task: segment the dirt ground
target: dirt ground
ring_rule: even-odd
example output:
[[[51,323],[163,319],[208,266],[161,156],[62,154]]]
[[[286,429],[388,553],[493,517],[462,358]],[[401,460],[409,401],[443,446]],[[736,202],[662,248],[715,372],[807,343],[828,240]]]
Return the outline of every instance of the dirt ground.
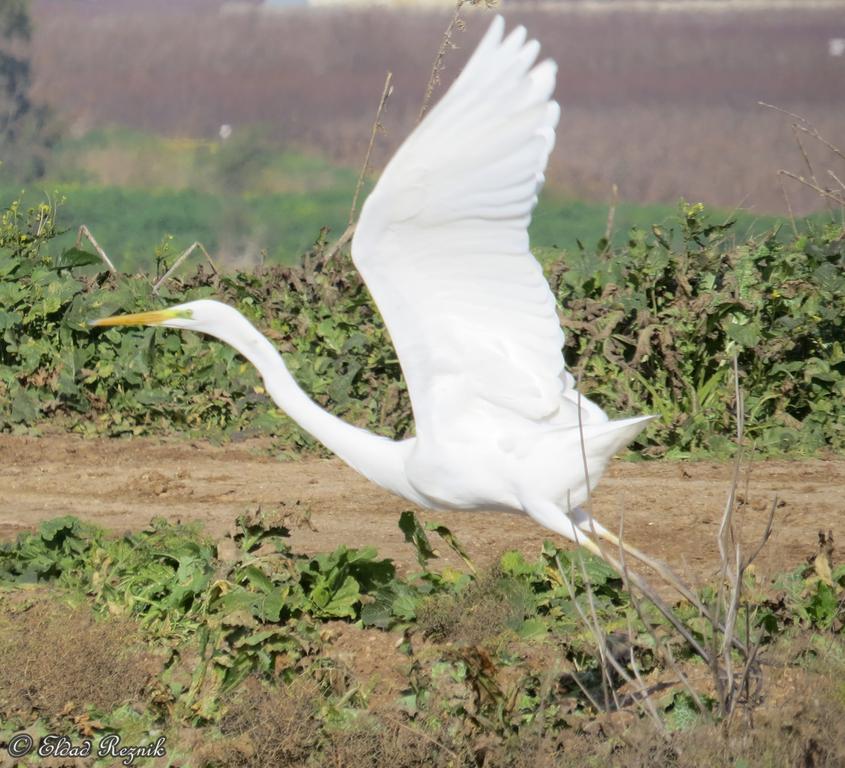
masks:
[[[413,506],[373,485],[337,460],[280,461],[269,454],[266,442],[243,443],[218,447],[203,443],[144,439],[84,439],[73,436],[27,437],[0,435],[0,540],[8,540],[48,518],[70,514],[117,532],[141,528],[158,515],[173,521],[199,521],[214,538],[223,536],[239,513],[257,508],[290,511],[293,520],[309,514],[311,526],[301,523],[292,530],[292,545],[304,552],[328,551],[339,545],[357,546],[372,545],[403,567],[415,566],[414,554],[396,525],[400,512]],[[670,563],[694,581],[710,578],[717,570],[717,530],[730,485],[732,465],[718,462],[613,462],[592,498],[595,517],[613,529],[624,509],[626,540]],[[831,529],[837,540],[845,540],[845,458],[823,460],[754,462],[739,488],[747,502],[740,510],[742,537],[750,546],[764,527],[773,496],[779,499],[773,536],[757,563],[762,574],[785,570],[800,563],[816,550],[817,531]],[[517,548],[534,558],[544,539],[560,540],[524,516],[499,513],[420,512],[420,519],[448,524],[478,564],[489,563],[505,549]],[[445,546],[440,547],[445,560],[453,561]]]

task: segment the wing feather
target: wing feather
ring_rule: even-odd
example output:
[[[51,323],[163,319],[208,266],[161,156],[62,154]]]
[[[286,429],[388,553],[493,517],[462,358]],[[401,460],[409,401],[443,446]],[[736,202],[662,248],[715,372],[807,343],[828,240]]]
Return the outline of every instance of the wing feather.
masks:
[[[572,415],[571,378],[565,371],[562,354],[563,338],[553,297],[539,265],[530,252],[527,230],[553,142],[560,109],[552,99],[557,69],[551,60],[535,65],[540,46],[520,26],[503,38],[504,21],[497,16],[457,80],[395,154],[364,206],[352,247],[354,260],[381,311],[396,348],[410,392],[419,437],[437,440],[453,437],[457,414],[491,409],[534,421],[555,421]]]

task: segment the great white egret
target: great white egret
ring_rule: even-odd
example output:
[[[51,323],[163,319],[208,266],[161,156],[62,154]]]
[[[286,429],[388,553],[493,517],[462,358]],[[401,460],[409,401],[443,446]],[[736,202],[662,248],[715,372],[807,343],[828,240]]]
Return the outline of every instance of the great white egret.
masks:
[[[163,310],[100,319],[92,325],[155,325],[204,332],[234,347],[257,368],[272,399],[307,431],[369,480],[423,507],[464,510],[503,510],[525,512],[543,526],[598,551],[584,534],[593,532],[617,544],[617,539],[580,508],[612,456],[642,430],[650,416],[611,421],[598,406],[579,393],[562,357],[563,337],[553,295],[529,247],[527,229],[553,143],[560,109],[552,98],[557,66],[550,59],[534,66],[540,47],[520,26],[504,37],[504,20],[498,15],[454,84],[396,152],[363,207],[352,246],[352,256],[382,314],[396,348],[412,403],[417,436],[397,442],[343,422],[314,403],[295,382],[275,347],[234,308],[212,300],[194,301]]]

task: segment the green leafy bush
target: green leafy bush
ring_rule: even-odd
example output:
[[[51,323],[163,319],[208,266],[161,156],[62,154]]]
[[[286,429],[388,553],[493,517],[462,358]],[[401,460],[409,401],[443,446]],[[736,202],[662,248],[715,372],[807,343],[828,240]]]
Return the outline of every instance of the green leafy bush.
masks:
[[[56,235],[52,210],[46,205],[24,212],[16,204],[3,213],[0,235],[0,428],[17,429],[52,422],[87,433],[138,434],[170,431],[221,434],[244,430],[276,434],[287,448],[311,443],[264,395],[256,372],[230,348],[199,335],[179,335],[152,328],[92,333],[86,322],[92,318],[214,295],[235,304],[284,349],[291,370],[314,398],[355,422],[396,435],[408,429],[410,413],[403,400],[398,365],[379,318],[368,307],[361,287],[349,268],[308,259],[302,269],[274,268],[216,278],[199,272],[188,281],[154,296],[149,279],[90,272],[97,255],[71,248],[53,260],[45,255],[44,245]]]
[[[731,449],[736,412],[732,356],[737,355],[746,413],[746,433],[765,452],[810,453],[826,447],[841,450],[845,445],[845,231],[841,225],[820,226],[801,236],[784,241],[774,232],[742,244],[731,243],[731,225],[709,224],[701,205],[681,205],[678,231],[632,230],[627,248],[608,252],[600,242],[597,256],[582,252],[553,266],[552,283],[561,304],[575,368],[581,373],[583,389],[615,414],[650,412],[659,416],[648,434],[651,454],[689,455],[703,450],[720,453]]]
[[[49,422],[89,434],[202,433],[220,436],[233,433],[270,434],[287,450],[314,444],[267,399],[254,370],[231,349],[205,337],[152,328],[91,330],[85,321],[116,312],[131,312],[212,295],[237,306],[281,349],[294,376],[317,402],[352,422],[395,437],[409,433],[412,415],[393,346],[358,274],[344,256],[326,260],[321,239],[298,267],[271,267],[216,276],[200,270],[183,282],[171,281],[155,296],[148,278],[95,272],[96,256],[73,248],[49,258],[44,246],[56,236],[55,211],[46,205],[25,211],[16,203],[3,213],[0,230],[0,427],[11,431],[45,426]],[[567,331],[567,356],[581,377],[581,389],[614,414],[655,413],[659,418],[640,441],[652,455],[731,451],[735,413],[732,355],[737,354],[747,413],[746,431],[765,452],[808,452],[845,447],[845,233],[840,225],[816,226],[801,236],[784,239],[773,233],[736,244],[730,225],[709,224],[701,207],[683,205],[675,232],[655,226],[650,233],[634,228],[627,247],[566,254],[546,265]]]

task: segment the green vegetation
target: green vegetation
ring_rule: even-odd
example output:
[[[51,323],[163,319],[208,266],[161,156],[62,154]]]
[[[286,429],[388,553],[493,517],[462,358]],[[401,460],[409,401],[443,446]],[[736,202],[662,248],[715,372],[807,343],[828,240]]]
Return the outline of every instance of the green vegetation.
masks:
[[[324,239],[317,242],[300,267],[275,267],[213,275],[202,268],[182,281],[171,280],[154,296],[149,277],[97,273],[98,257],[83,250],[50,248],[57,236],[54,210],[45,204],[27,211],[15,203],[0,220],[0,426],[10,431],[40,429],[48,422],[88,434],[201,433],[221,436],[235,432],[273,434],[283,451],[314,445],[287,417],[272,408],[253,369],[230,348],[200,336],[150,328],[90,330],[87,319],[213,296],[237,306],[282,349],[293,374],[318,402],[344,418],[395,437],[408,433],[412,416],[395,352],[357,273],[343,255],[326,262]],[[582,377],[582,389],[614,414],[655,413],[659,417],[639,442],[648,454],[682,456],[731,452],[734,401],[731,359],[736,352],[746,403],[746,433],[764,453],[808,453],[845,447],[845,357],[842,340],[845,336],[845,238],[840,224],[816,225],[797,238],[771,233],[736,243],[730,224],[711,224],[700,206],[682,206],[675,224],[631,230],[628,243],[617,249],[600,240],[596,251],[564,252],[546,260],[551,285],[559,298],[567,331],[567,355]],[[161,270],[176,253],[165,243],[155,254]]]
[[[154,248],[165,239],[180,249],[200,240],[222,263],[294,263],[312,243],[324,225],[339,233],[345,227],[356,174],[351,170],[334,166],[314,156],[280,151],[265,140],[261,131],[241,131],[225,142],[166,139],[116,129],[91,133],[80,139],[62,141],[51,159],[48,178],[30,186],[23,200],[33,206],[46,199],[62,203],[58,210],[57,228],[68,231],[56,239],[57,248],[70,247],[80,224],[87,225],[115,263],[125,272],[154,270]],[[21,196],[20,186],[7,181],[0,186],[0,200],[7,204]]]
[[[405,577],[368,547],[307,556],[290,548],[286,518],[256,512],[240,516],[229,537],[215,545],[193,529],[155,520],[147,530],[114,538],[73,518],[55,518],[0,551],[0,743],[24,729],[36,739],[49,732],[98,741],[114,733],[135,746],[166,738],[168,764],[215,766],[236,765],[515,766],[658,764],[776,766],[784,755],[814,755],[814,765],[836,765],[843,757],[838,727],[845,710],[841,681],[845,666],[845,565],[832,569],[822,552],[813,566],[799,568],[767,588],[749,576],[741,640],[757,644],[767,659],[776,661],[742,705],[758,722],[752,731],[738,718],[719,725],[712,692],[702,683],[705,671],[657,612],[634,606],[619,577],[601,561],[546,544],[536,561],[508,551],[490,571],[435,569],[431,534],[466,558],[460,545],[445,526],[421,526],[411,512],[403,514],[399,525],[417,553],[421,570]],[[621,665],[653,682],[677,676],[663,665],[654,643],[672,646],[675,663],[695,685],[658,684],[651,701],[666,729],[662,737],[630,703],[615,711],[602,688],[601,661],[582,615],[590,615],[614,645]],[[787,669],[794,683],[793,701],[771,707],[761,695],[779,665]],[[674,611],[707,643],[708,625],[691,605],[679,602]],[[800,710],[801,728],[789,718]],[[715,738],[719,726],[730,739]]]
[[[565,313],[564,325],[572,331],[572,360],[577,361],[585,390],[618,413],[648,411],[660,417],[652,436],[655,449],[668,448],[673,456],[686,456],[703,449],[718,454],[730,449],[735,406],[732,355],[738,356],[739,384],[744,392],[747,434],[764,453],[810,453],[825,448],[845,448],[843,316],[845,311],[845,230],[840,223],[813,226],[806,234],[781,240],[774,231],[741,243],[734,242],[730,225],[711,223],[700,205],[682,205],[674,228],[653,226],[650,233],[633,229],[627,247],[620,251],[600,248],[598,255],[582,253],[553,266],[553,284]]]
[[[171,237],[174,249],[183,249],[198,240],[223,264],[296,264],[325,226],[336,238],[345,228],[357,176],[354,169],[336,166],[315,155],[281,150],[260,129],[240,129],[227,141],[165,139],[117,128],[92,132],[79,139],[64,139],[52,155],[46,178],[28,187],[22,203],[33,207],[46,199],[65,202],[58,208],[58,229],[69,231],[56,239],[56,248],[70,247],[80,224],[86,224],[121,271],[151,271],[156,267],[152,255],[156,245]],[[556,258],[560,249],[573,251],[605,230],[608,212],[606,205],[571,201],[546,193],[535,213],[530,236],[541,258]],[[662,223],[674,217],[674,207],[621,203],[616,207],[613,243],[623,247],[630,228]],[[736,228],[743,236],[774,226],[775,218],[754,218],[741,212]],[[21,197],[20,184],[0,182],[0,204],[7,205]]]

